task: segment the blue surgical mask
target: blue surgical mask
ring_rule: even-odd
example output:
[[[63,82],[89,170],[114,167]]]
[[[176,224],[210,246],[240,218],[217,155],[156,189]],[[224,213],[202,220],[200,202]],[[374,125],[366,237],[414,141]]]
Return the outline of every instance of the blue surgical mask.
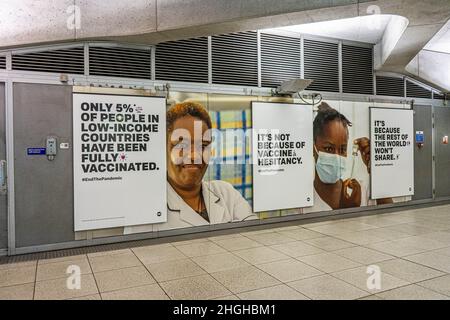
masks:
[[[316,150],[317,154],[318,154],[318,158],[316,164],[316,170],[319,177],[322,182],[326,184],[333,184],[337,182],[341,179],[343,180],[344,175],[346,171],[346,158],[335,154],[331,154],[322,152]]]

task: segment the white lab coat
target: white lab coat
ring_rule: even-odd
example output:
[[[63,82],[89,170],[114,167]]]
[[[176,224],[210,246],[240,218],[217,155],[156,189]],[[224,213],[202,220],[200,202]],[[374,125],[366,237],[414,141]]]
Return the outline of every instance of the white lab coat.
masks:
[[[248,203],[236,189],[228,182],[216,180],[217,181],[202,181],[202,188],[203,197],[209,217],[210,223],[204,219],[188,205],[185,202],[176,192],[168,182],[167,184],[167,222],[156,224],[125,227],[124,234],[159,231],[190,227],[250,220],[257,218]]]

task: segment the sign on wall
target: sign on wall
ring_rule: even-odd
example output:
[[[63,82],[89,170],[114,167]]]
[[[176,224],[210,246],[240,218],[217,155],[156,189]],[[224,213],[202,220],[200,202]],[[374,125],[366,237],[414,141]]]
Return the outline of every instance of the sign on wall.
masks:
[[[154,97],[73,93],[73,127],[74,193],[74,219],[75,231],[87,230],[165,222],[167,218],[166,191],[166,103],[164,98]]]
[[[313,205],[313,178],[314,170],[313,147],[313,111],[311,106],[297,104],[252,102],[253,141],[253,203],[254,211],[258,212],[292,208],[309,207]]]
[[[371,141],[371,199],[379,199],[402,196],[409,196],[414,195],[414,151],[413,147],[414,139],[413,110],[401,109],[371,108],[370,117]]]

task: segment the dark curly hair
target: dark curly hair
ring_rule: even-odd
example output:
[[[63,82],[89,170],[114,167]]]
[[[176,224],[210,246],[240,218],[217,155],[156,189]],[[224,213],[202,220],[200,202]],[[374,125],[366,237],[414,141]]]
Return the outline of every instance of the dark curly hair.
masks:
[[[325,125],[332,121],[337,120],[341,122],[347,130],[352,124],[346,117],[336,110],[328,105],[327,103],[323,102],[318,106],[318,112],[314,120],[313,125],[313,137],[315,142],[317,137],[323,134],[323,132]]]
[[[212,128],[212,124],[211,119],[207,111],[201,104],[194,102],[185,102],[179,103],[173,106],[167,111],[166,118],[167,132],[171,132],[173,125],[176,120],[185,116],[191,116],[199,119],[205,122],[209,130]]]

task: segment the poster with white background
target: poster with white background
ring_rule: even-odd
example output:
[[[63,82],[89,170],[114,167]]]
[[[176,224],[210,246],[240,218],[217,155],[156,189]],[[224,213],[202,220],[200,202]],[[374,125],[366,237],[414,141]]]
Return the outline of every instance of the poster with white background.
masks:
[[[413,147],[414,137],[413,110],[380,108],[370,108],[371,162],[371,199],[379,199],[414,195],[414,151]]]
[[[73,93],[73,145],[74,185],[74,229],[78,231],[157,223],[167,221],[166,189],[166,98],[137,96]]]
[[[314,170],[313,147],[313,113],[312,106],[299,104],[252,102],[252,126],[253,130],[252,141],[253,183],[253,208],[255,212],[305,207],[313,206],[313,188]]]

